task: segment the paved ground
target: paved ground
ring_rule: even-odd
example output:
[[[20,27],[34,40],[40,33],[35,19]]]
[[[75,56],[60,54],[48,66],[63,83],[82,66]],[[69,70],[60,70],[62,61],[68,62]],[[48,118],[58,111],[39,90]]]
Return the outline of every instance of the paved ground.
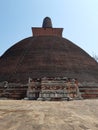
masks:
[[[98,100],[88,100],[75,101],[51,102],[31,101],[19,100],[0,100],[0,130],[98,130]]]

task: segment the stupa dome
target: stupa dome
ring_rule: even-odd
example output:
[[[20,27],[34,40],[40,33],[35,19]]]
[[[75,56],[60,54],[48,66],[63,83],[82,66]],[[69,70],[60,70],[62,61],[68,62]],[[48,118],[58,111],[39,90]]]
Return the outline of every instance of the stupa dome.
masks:
[[[33,78],[50,77],[63,77],[78,78],[79,81],[98,81],[98,63],[89,55],[83,50],[79,47],[70,41],[64,38],[62,38],[62,36],[58,34],[58,33],[59,31],[61,35],[61,28],[56,28],[56,32],[54,27],[52,29],[48,27],[52,27],[51,20],[50,21],[48,17],[44,20],[49,22],[44,23],[44,21],[43,27],[47,28],[44,30],[42,28],[38,28],[37,33],[35,31],[35,35],[22,40],[14,45],[5,52],[0,58],[0,81],[17,82],[27,82],[29,77]],[[54,32],[57,33],[56,35],[54,35]],[[43,33],[43,31],[46,31],[46,33]],[[38,31],[39,29],[39,33],[38,35]],[[49,34],[53,31],[53,33]],[[41,32],[42,29],[42,34]]]

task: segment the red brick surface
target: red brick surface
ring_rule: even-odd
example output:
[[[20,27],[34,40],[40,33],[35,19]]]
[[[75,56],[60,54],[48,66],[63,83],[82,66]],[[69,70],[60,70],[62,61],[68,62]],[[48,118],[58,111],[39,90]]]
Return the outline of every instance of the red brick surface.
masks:
[[[9,82],[23,82],[27,83],[29,77],[33,78],[48,77],[66,77],[77,78],[79,82],[80,81],[98,81],[98,63],[92,58],[84,51],[80,48],[68,40],[61,37],[53,36],[34,36],[36,37],[31,37],[23,40],[13,46],[6,51],[3,56],[0,57],[0,81],[4,81],[6,80]]]
[[[34,36],[57,36],[62,37],[62,33],[63,29],[61,28],[32,28],[33,37]]]

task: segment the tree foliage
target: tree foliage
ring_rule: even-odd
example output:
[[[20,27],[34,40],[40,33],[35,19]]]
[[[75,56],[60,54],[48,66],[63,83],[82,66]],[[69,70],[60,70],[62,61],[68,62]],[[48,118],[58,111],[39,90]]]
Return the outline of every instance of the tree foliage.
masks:
[[[93,54],[93,58],[98,62],[98,56],[95,54]]]

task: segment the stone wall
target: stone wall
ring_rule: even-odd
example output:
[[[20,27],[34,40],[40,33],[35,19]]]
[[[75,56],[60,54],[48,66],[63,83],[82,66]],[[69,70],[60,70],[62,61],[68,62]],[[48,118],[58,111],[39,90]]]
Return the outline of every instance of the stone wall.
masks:
[[[27,97],[31,99],[46,100],[52,100],[53,98],[58,99],[58,98],[63,100],[67,98],[79,98],[80,96],[80,95],[77,83],[75,79],[70,79],[72,80],[65,78],[42,78],[38,84],[38,81],[34,81],[34,80],[30,82],[28,88],[27,93]],[[38,88],[39,88],[37,85],[41,86],[39,87],[41,88],[39,89],[35,89]],[[35,82],[35,86],[34,84]]]
[[[92,83],[88,82],[90,83],[85,82],[80,84],[79,85],[79,89],[83,98],[86,99],[91,99],[98,98],[98,83]]]
[[[1,98],[4,97],[12,99],[22,99],[26,97],[30,98],[28,99],[41,100],[39,99],[46,100],[61,100],[68,98],[79,99],[81,96],[84,99],[93,99],[98,98],[98,83],[90,83],[86,82],[82,83],[78,83],[78,81],[74,79],[60,78],[43,78],[39,79],[34,79],[30,81],[26,84],[14,83],[9,83],[5,81],[0,83],[0,96]]]

